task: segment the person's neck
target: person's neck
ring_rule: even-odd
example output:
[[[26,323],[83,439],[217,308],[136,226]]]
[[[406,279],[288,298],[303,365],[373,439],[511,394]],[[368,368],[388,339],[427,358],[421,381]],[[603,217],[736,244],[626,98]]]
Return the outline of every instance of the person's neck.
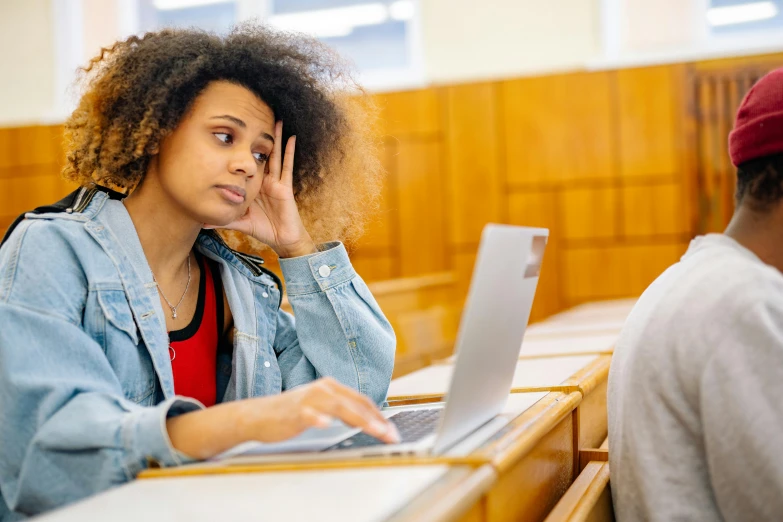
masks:
[[[740,204],[727,228],[724,233],[754,253],[765,263],[774,267],[783,273],[783,204],[779,204],[766,211],[758,211],[745,204]]]
[[[155,277],[159,281],[172,281],[185,266],[202,226],[190,218],[169,199],[154,178],[146,178],[123,202],[135,227],[146,258]]]

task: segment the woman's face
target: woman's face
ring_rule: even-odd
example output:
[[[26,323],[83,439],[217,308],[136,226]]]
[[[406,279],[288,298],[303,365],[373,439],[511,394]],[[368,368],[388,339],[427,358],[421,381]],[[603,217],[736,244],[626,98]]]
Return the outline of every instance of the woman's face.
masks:
[[[268,159],[273,149],[275,125],[274,114],[270,107],[246,88],[224,81],[211,83],[199,96],[173,132],[162,140],[159,153],[152,161],[151,169],[161,188],[175,204],[196,221],[212,225],[226,225],[244,214],[259,191]]]

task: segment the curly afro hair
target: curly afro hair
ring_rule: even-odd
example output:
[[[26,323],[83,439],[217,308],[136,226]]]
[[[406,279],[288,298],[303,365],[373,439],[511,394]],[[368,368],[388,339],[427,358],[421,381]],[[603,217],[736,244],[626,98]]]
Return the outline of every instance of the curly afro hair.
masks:
[[[277,120],[284,120],[284,141],[296,134],[294,193],[306,225],[315,241],[339,238],[350,241],[360,235],[366,214],[376,206],[382,176],[375,125],[377,111],[373,103],[353,79],[350,69],[332,50],[315,40],[301,35],[280,32],[254,24],[242,24],[225,37],[194,29],[182,30],[169,29],[130,38],[103,49],[83,70],[84,91],[78,106],[64,126],[66,161],[62,176],[82,184],[94,183],[129,192],[141,181],[162,140],[175,129],[200,93],[212,82],[222,80],[244,86],[270,106]],[[263,246],[235,235],[233,242],[243,242],[252,251]]]

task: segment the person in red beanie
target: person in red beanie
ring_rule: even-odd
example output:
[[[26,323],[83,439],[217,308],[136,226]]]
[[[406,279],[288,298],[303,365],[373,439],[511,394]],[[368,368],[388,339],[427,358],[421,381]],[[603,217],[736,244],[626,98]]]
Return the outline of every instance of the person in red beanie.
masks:
[[[695,238],[686,254],[646,290],[632,311],[616,345],[609,378],[608,407],[611,488],[617,520],[689,520],[762,521],[783,520],[783,459],[780,455],[783,430],[783,69],[779,69],[762,78],[747,94],[739,110],[729,144],[731,158],[738,171],[735,215],[725,232]]]

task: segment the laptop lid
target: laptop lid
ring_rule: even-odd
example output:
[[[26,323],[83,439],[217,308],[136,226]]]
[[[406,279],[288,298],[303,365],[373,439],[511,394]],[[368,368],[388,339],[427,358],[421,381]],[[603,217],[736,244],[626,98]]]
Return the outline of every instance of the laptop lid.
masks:
[[[432,451],[436,454],[441,453],[501,412],[507,400],[534,298],[549,231],[545,229],[489,224],[483,230],[469,291],[463,311],[455,347],[456,357],[454,372],[447,395],[446,404]]]

